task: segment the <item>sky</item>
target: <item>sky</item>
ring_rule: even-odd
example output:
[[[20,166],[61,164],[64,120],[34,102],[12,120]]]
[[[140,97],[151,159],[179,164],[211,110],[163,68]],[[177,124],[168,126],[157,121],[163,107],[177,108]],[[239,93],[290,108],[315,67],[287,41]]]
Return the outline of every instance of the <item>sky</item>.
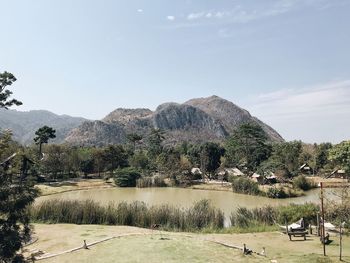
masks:
[[[24,103],[18,110],[46,109],[56,113],[95,119],[100,119],[118,107],[155,109],[159,104],[166,102],[184,102],[192,98],[217,95],[235,103],[274,128],[287,140],[302,140],[309,143],[330,141],[336,143],[350,138],[350,0],[142,0],[32,0],[0,0],[1,13],[0,18],[0,71],[10,71],[19,79],[11,88],[15,97]]]

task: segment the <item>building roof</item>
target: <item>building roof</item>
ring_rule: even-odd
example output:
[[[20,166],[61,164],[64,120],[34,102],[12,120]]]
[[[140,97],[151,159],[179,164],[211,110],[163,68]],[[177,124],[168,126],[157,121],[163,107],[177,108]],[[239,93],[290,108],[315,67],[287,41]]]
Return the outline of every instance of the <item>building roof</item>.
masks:
[[[13,153],[12,155],[7,158],[2,162],[0,164],[2,167],[4,165],[14,158],[17,154],[18,153]]]
[[[254,173],[252,176],[252,178],[260,178],[262,176],[260,174]]]
[[[225,168],[225,171],[230,174],[232,174],[236,176],[241,176],[245,174],[240,170],[237,168]]]

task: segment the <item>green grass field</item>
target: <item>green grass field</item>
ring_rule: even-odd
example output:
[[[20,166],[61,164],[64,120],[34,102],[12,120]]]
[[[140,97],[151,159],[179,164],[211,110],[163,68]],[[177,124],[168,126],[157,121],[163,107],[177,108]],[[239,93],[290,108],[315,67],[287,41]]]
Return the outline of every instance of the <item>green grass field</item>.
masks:
[[[322,253],[322,247],[317,237],[311,236],[304,242],[299,237],[293,241],[289,241],[288,237],[278,232],[235,234],[201,234],[152,231],[147,229],[123,226],[75,225],[69,224],[35,224],[35,236],[39,237],[38,241],[26,248],[28,256],[30,250],[40,250],[53,254],[77,247],[82,246],[84,238],[88,244],[105,238],[122,234],[136,234],[131,236],[124,236],[97,244],[88,249],[84,249],[40,261],[38,262],[270,262],[275,259],[279,262],[338,262],[339,243],[337,237],[332,238],[333,242],[326,247],[329,257],[323,258]],[[242,251],[217,244],[211,241],[217,241],[232,245],[241,246],[246,243],[248,247],[259,253],[265,246],[267,257],[255,255],[251,256],[243,256]],[[343,250],[344,262],[350,262],[350,238],[345,236]]]

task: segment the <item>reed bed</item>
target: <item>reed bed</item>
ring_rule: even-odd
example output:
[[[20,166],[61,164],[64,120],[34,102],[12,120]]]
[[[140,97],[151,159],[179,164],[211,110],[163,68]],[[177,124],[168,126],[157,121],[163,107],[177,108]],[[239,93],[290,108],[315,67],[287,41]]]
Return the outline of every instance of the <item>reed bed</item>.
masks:
[[[56,223],[91,224],[114,225],[124,225],[148,228],[155,224],[159,225],[161,229],[176,231],[197,231],[205,228],[216,229],[220,229],[224,227],[224,213],[220,210],[213,207],[208,200],[203,200],[199,201],[189,208],[183,209],[170,205],[148,206],[143,202],[136,201],[131,203],[124,202],[118,203],[110,203],[105,207],[92,200],[81,201],[65,200],[48,200],[31,207],[29,211],[31,220],[35,222]]]
[[[136,180],[136,187],[140,188],[155,187],[166,187],[166,185],[163,178],[157,176],[155,177],[143,177],[139,179]]]
[[[248,209],[244,207],[239,207],[235,212],[231,213],[230,219],[232,227],[246,228],[260,226],[272,226],[278,223],[282,225],[300,220],[300,218],[304,218],[306,224],[310,223],[315,224],[316,222],[316,215],[319,210],[318,206],[312,203],[308,203],[304,204],[299,204],[301,205],[292,204],[285,206],[280,206],[276,207],[268,206],[252,209]]]

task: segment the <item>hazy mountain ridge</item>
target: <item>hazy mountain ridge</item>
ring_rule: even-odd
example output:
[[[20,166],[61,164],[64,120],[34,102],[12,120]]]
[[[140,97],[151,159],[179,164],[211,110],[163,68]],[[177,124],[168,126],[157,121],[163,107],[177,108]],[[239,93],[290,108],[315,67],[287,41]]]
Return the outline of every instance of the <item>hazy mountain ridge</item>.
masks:
[[[44,110],[21,111],[13,110],[8,110],[0,109],[0,130],[8,129],[12,130],[14,139],[23,144],[28,144],[32,143],[35,135],[35,131],[39,128],[45,125],[52,127],[56,130],[56,138],[51,141],[59,143],[63,142],[66,137],[71,130],[77,127],[85,121],[88,120],[80,117],[73,117],[66,115],[58,115],[48,111]]]
[[[248,111],[241,108],[233,103],[216,96],[212,96],[207,98],[192,99],[182,104],[174,103],[166,103],[159,105],[154,112],[148,109],[117,109],[109,114],[98,123],[87,125],[86,123],[72,130],[66,139],[67,143],[78,144],[105,145],[111,143],[122,143],[126,141],[126,134],[134,132],[146,136],[152,128],[160,128],[166,132],[166,138],[165,143],[170,144],[175,144],[184,141],[199,143],[205,141],[222,141],[236,128],[241,124],[247,122],[255,123],[261,126],[267,133],[271,141],[283,141],[283,138],[272,128],[256,118],[250,115]]]

